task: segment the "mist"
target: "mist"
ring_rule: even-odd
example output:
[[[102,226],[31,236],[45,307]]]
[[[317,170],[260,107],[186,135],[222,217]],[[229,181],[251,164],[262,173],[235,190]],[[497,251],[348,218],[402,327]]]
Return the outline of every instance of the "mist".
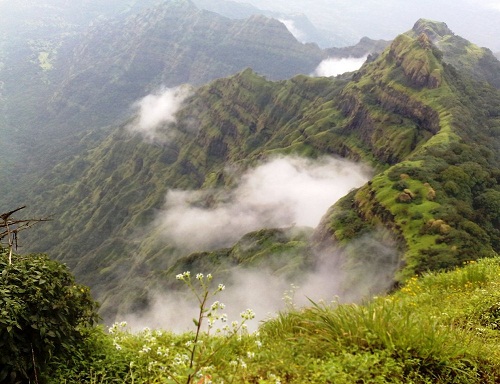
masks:
[[[312,75],[312,76],[325,77],[336,76],[348,72],[356,71],[363,65],[367,58],[366,56],[359,58],[352,58],[354,57],[336,59],[338,58],[329,58],[322,61],[318,66]]]
[[[226,305],[222,313],[226,313],[229,322],[234,320],[241,321],[240,314],[249,308],[255,312],[255,319],[247,323],[249,331],[256,331],[261,322],[274,318],[281,311],[301,308],[311,306],[311,302],[318,303],[333,304],[360,302],[373,296],[387,291],[393,283],[392,277],[399,265],[398,253],[394,244],[386,235],[383,230],[376,230],[353,241],[346,249],[341,250],[331,246],[315,254],[316,267],[304,272],[293,280],[289,280],[265,267],[253,268],[235,267],[221,279],[214,275],[213,289],[220,283],[226,285],[226,289],[212,298],[208,305],[217,300]],[[121,320],[125,320],[133,331],[138,331],[146,327],[168,329],[174,332],[185,332],[193,329],[192,319],[197,317],[198,303],[190,292],[150,292],[150,306],[146,312],[126,315]],[[190,275],[207,272],[192,270]],[[225,323],[218,323],[215,327],[222,327]],[[196,287],[197,281],[192,277],[193,283]],[[185,271],[175,271],[181,273]]]
[[[310,1],[305,4],[303,0],[276,0],[272,2],[264,0],[234,0],[240,3],[248,3],[261,9],[286,14],[302,13],[320,30],[328,31],[329,35],[338,35],[349,45],[356,44],[364,35],[373,39],[381,39],[390,40],[410,29],[419,18],[424,18],[444,22],[457,34],[481,46],[485,46],[495,51],[500,51],[500,2],[496,0],[481,1],[469,0],[432,0],[408,1],[386,0],[377,1],[367,0],[359,0],[355,2],[344,0],[320,0]]]
[[[303,31],[302,31],[298,28],[296,26],[294,21],[289,19],[278,19],[279,21],[283,23],[291,34],[299,41],[303,43],[305,42],[306,38],[306,36]]]
[[[359,187],[371,178],[371,170],[362,164],[332,157],[324,157],[316,160],[292,156],[273,158],[241,174],[232,190],[190,191],[173,190],[168,192],[163,210],[159,214],[152,226],[161,229],[163,240],[187,251],[204,250],[232,246],[244,235],[256,229],[277,227],[302,226],[316,227],[330,206],[354,188]],[[398,253],[387,231],[376,229],[361,236],[342,250],[330,243],[313,249],[310,268],[288,277],[276,272],[271,265],[263,261],[256,267],[243,266],[222,268],[222,277],[214,273],[214,288],[220,283],[227,285],[227,289],[213,297],[208,305],[217,300],[224,303],[228,321],[240,320],[240,314],[250,307],[255,313],[257,318],[248,323],[248,330],[255,331],[261,322],[274,317],[279,311],[311,305],[311,301],[330,303],[356,302],[387,290],[392,283],[393,274],[399,266]],[[166,292],[150,291],[149,296],[149,307],[147,311],[137,314],[130,314],[120,319],[127,321],[131,329],[136,331],[146,327],[169,329],[175,332],[192,331],[192,319],[197,316],[198,304],[191,293],[182,291]],[[198,273],[210,273],[215,272],[191,270],[193,285],[198,283],[193,277]],[[233,178],[240,173],[236,169],[227,169]],[[288,254],[281,254],[284,259],[288,259]],[[176,275],[185,271],[177,270]],[[178,282],[181,289],[184,283]]]
[[[261,228],[289,227],[293,225],[315,227],[328,208],[352,189],[363,185],[369,178],[370,173],[366,166],[341,159],[326,157],[316,160],[293,156],[275,158],[254,168],[249,170],[240,177],[236,187],[230,190],[187,191],[183,190],[172,190],[167,193],[164,207],[153,224],[154,228],[160,228],[164,241],[186,250],[212,249],[231,245],[245,234]]]
[[[144,97],[133,104],[133,109],[136,110],[137,116],[133,123],[128,126],[129,131],[140,134],[146,141],[159,141],[164,142],[169,138],[168,123],[174,123],[176,120],[176,114],[180,109],[184,101],[191,93],[191,87],[184,85],[173,88],[162,88],[155,92]]]

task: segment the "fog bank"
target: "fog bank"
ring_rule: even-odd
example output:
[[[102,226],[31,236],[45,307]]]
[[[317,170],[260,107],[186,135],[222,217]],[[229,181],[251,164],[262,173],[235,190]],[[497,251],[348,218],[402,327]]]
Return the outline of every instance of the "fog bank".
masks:
[[[236,188],[229,190],[192,191],[178,190],[168,191],[163,209],[159,214],[153,226],[161,229],[164,240],[180,248],[194,251],[230,246],[246,233],[262,228],[288,227],[293,225],[315,227],[328,208],[352,189],[363,185],[369,178],[368,167],[345,160],[329,157],[314,160],[293,156],[276,158],[247,171],[240,178]]]

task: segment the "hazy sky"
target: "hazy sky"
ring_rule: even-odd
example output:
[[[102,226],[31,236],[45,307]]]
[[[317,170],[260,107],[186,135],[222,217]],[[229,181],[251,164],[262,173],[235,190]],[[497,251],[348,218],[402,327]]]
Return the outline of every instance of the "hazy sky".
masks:
[[[346,37],[357,40],[364,36],[380,39],[392,39],[397,35],[410,29],[419,18],[425,18],[445,22],[456,33],[481,46],[486,46],[496,51],[500,51],[500,0],[488,0],[484,1],[466,0],[358,0],[274,0],[270,2],[266,0],[234,0],[241,3],[249,3],[259,8],[286,13],[304,13],[317,27],[342,34]]]

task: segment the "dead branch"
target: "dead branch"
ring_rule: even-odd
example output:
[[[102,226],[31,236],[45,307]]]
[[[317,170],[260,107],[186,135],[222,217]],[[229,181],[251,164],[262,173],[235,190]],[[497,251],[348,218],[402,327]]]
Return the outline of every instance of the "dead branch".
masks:
[[[51,220],[46,218],[38,219],[25,219],[17,220],[11,218],[11,215],[25,208],[27,206],[22,206],[11,211],[4,213],[0,214],[0,245],[3,238],[7,237],[7,241],[9,252],[9,264],[11,264],[12,256],[13,249],[18,247],[18,233],[23,230],[30,228],[35,224],[39,222],[49,221]]]

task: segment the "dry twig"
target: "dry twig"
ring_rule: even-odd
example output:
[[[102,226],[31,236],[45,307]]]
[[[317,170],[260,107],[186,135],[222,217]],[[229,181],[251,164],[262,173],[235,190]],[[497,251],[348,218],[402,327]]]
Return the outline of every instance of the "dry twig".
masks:
[[[20,207],[8,212],[0,214],[0,243],[7,236],[7,241],[9,253],[9,265],[12,261],[12,253],[15,246],[17,251],[18,244],[18,233],[21,231],[29,228],[39,222],[48,221],[51,219],[24,219],[18,220],[11,218],[12,214],[13,214],[25,208],[27,206],[22,206]]]

